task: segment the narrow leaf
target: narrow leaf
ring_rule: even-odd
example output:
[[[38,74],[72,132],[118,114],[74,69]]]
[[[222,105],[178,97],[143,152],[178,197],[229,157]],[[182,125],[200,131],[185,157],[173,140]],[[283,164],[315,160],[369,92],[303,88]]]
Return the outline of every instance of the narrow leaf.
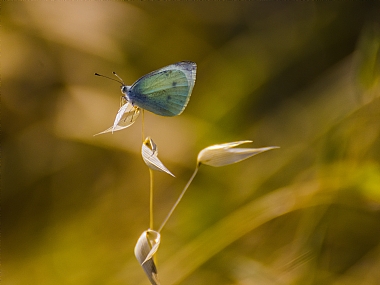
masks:
[[[253,141],[245,140],[247,141],[241,141],[221,144],[210,146],[202,150],[198,155],[198,164],[203,164],[215,167],[223,166],[239,162],[262,152],[277,148],[279,147],[250,148],[232,148],[245,143],[249,143]]]
[[[157,252],[160,242],[160,233],[156,231],[150,229],[143,232],[139,238],[136,244],[134,251],[136,257],[146,274],[152,285],[161,285],[158,279],[157,270],[156,266],[153,260],[153,255]]]
[[[153,170],[156,170],[164,172],[174,177],[175,177],[163,164],[158,158],[158,149],[156,145],[150,137],[147,137],[143,143],[141,153],[142,151],[142,157],[147,166]]]

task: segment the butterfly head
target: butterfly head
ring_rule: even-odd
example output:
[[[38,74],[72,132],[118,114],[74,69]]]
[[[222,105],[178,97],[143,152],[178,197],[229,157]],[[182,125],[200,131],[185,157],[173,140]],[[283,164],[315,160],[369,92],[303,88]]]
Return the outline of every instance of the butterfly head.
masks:
[[[123,84],[121,87],[121,93],[123,94],[122,98],[123,97],[128,101],[130,101],[128,94],[131,87],[132,86],[128,86]]]

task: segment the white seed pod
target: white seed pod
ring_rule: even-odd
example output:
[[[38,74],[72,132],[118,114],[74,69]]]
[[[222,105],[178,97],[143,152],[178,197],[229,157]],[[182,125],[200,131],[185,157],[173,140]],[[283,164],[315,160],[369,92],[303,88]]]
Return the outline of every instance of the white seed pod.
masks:
[[[139,262],[146,274],[152,285],[160,285],[157,273],[157,269],[153,259],[154,254],[156,253],[160,244],[160,233],[156,231],[150,229],[143,232],[139,238],[136,244],[134,251],[136,258]]]
[[[203,164],[215,167],[223,166],[239,162],[262,152],[277,148],[279,147],[250,148],[233,148],[236,146],[246,143],[251,143],[252,141],[247,140],[245,141],[232,142],[223,144],[219,144],[207,147],[200,152],[197,159],[198,164]]]
[[[174,177],[175,177],[163,164],[158,158],[158,150],[157,146],[154,142],[150,137],[147,137],[144,142],[143,142],[141,151],[142,155],[142,157],[147,166],[153,170],[161,171],[166,173]]]
[[[121,106],[115,118],[113,126],[95,135],[97,135],[104,134],[110,132],[114,133],[113,132],[125,129],[132,125],[136,120],[138,117],[140,113],[140,109],[138,107],[134,106],[128,102]]]

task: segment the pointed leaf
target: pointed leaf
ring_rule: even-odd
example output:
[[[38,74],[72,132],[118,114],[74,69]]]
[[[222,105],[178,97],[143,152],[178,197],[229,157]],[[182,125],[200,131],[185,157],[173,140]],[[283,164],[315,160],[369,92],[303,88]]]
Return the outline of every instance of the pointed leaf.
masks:
[[[147,166],[152,169],[164,172],[174,177],[175,177],[163,164],[158,158],[158,149],[156,145],[150,137],[147,137],[143,143],[141,153],[142,151],[142,157]]]
[[[157,269],[153,260],[153,255],[157,252],[160,242],[160,233],[149,229],[149,230],[143,232],[139,238],[134,249],[135,255],[140,264],[144,270],[148,278],[153,285],[159,285],[160,283],[158,279],[157,273]]]
[[[277,148],[279,147],[250,148],[232,148],[245,143],[249,143],[253,141],[241,141],[221,144],[210,146],[202,150],[198,155],[198,163],[207,165],[217,167],[223,166],[239,162],[262,152]]]

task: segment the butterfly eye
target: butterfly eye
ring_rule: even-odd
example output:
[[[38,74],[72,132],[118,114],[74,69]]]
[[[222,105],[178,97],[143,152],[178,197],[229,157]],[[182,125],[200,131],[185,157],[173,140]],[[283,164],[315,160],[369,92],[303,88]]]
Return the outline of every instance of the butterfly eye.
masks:
[[[121,87],[121,92],[126,95],[129,89],[128,86],[124,85],[122,86]]]

